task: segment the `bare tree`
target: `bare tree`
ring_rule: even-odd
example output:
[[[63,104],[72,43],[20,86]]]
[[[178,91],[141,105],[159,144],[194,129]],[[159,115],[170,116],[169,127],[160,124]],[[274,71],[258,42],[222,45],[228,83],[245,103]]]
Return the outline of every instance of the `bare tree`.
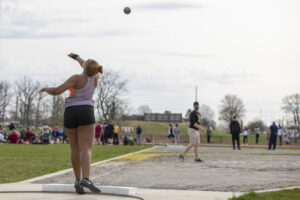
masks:
[[[20,121],[23,126],[27,126],[31,124],[33,120],[33,116],[35,112],[35,108],[34,101],[37,96],[40,86],[39,82],[36,82],[29,78],[24,76],[23,78],[17,81],[16,82],[16,92],[19,96],[17,98],[19,110],[21,119]]]
[[[254,120],[250,122],[249,121],[247,126],[253,133],[256,127],[259,127],[261,131],[263,131],[267,129],[267,127],[263,121],[261,120]]]
[[[201,115],[201,124],[205,126],[209,126],[213,128],[214,130],[216,127],[216,122],[214,120],[215,113],[214,112],[209,106],[205,104],[201,104],[199,107],[199,111]]]
[[[40,112],[39,114],[40,118],[39,123],[49,123],[47,124],[51,123],[48,121],[51,120],[51,107],[52,107],[51,105],[52,101],[51,101],[52,96],[46,96],[46,98],[44,98],[41,102],[40,108]]]
[[[16,121],[19,121],[20,119],[20,99],[21,93],[20,95],[21,89],[20,91],[15,83],[14,88],[14,93],[13,97],[14,99],[14,103],[15,103],[13,107],[12,105],[11,114],[12,118]]]
[[[42,120],[41,116],[42,102],[43,104],[42,100],[46,97],[46,94],[44,93],[38,93],[37,100],[36,110],[35,117],[35,126],[37,126],[41,125]]]
[[[2,123],[3,126],[4,124],[7,108],[9,106],[11,95],[9,91],[10,89],[10,84],[8,82],[4,81],[0,81],[0,112]]]
[[[127,87],[127,80],[122,79],[118,73],[114,71],[108,70],[99,78],[98,85],[96,92],[96,106],[98,117],[102,120],[108,121],[110,120],[114,120],[121,117],[124,110],[127,106],[127,102],[123,95],[127,90],[126,85]]]
[[[246,111],[242,100],[235,95],[225,95],[225,97],[221,100],[221,104],[219,112],[219,119],[224,121],[228,123],[232,120],[235,115],[237,118],[238,119],[242,119],[244,116]]]
[[[199,107],[199,111],[201,115],[201,118],[204,118],[208,120],[213,120],[215,115],[214,111],[207,105],[205,104],[201,104]]]
[[[282,109],[283,110],[287,113],[292,114],[293,116],[294,126],[295,124],[298,128],[300,125],[300,120],[299,116],[300,112],[300,94],[292,94],[294,95],[289,95],[283,98],[282,103],[283,104]]]
[[[52,99],[50,107],[51,113],[51,124],[52,126],[56,124],[61,124],[63,120],[64,108],[65,104],[65,100],[66,96],[63,94],[56,96],[51,96]]]
[[[137,110],[139,115],[144,115],[146,113],[152,113],[152,109],[147,105],[142,105],[138,107]]]

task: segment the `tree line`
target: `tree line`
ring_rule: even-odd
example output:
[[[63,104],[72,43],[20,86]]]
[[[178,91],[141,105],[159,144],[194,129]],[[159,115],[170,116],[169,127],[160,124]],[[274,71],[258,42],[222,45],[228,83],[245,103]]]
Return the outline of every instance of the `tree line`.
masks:
[[[24,76],[14,82],[0,81],[0,119],[2,125],[6,120],[19,122],[21,126],[25,127],[32,126],[40,126],[45,123],[49,125],[61,124],[63,121],[63,117],[65,100],[68,96],[67,92],[57,96],[51,96],[44,93],[38,93],[39,90],[46,85],[58,85],[54,84],[36,81],[29,77]],[[128,103],[124,97],[124,94],[127,90],[127,80],[123,79],[118,72],[111,70],[106,70],[105,74],[100,77],[95,93],[95,112],[96,118],[102,121],[107,121],[120,118],[126,110]]]
[[[237,119],[241,121],[245,116],[246,112],[245,105],[243,102],[243,100],[236,95],[225,95],[220,104],[219,109],[219,119],[228,125],[235,115]],[[293,94],[285,96],[282,100],[282,104],[281,108],[284,112],[292,117],[292,125],[291,127],[299,129],[300,125],[299,114],[300,116],[300,94]],[[205,126],[210,126],[215,128],[214,116],[214,112],[207,104],[203,104],[199,106],[199,111],[201,114],[201,124]],[[255,128],[252,127],[258,126],[263,131],[266,127],[262,120],[255,120],[248,123],[248,125],[251,130]],[[192,110],[188,109],[185,115],[185,118],[188,119],[190,114]]]
[[[0,119],[2,125],[7,120],[19,122],[22,126],[26,127],[32,125],[39,126],[45,123],[50,125],[61,124],[63,120],[64,104],[68,94],[66,93],[56,96],[51,96],[44,93],[37,93],[42,86],[49,85],[56,85],[48,83],[42,83],[25,76],[11,83],[7,81],[0,81]],[[122,78],[118,72],[110,70],[106,70],[105,74],[100,77],[95,93],[95,114],[97,118],[102,121],[116,120],[121,119],[123,115],[127,112],[129,104],[124,95],[127,91],[127,85],[128,81]],[[225,95],[219,107],[219,120],[229,123],[235,115],[240,121],[245,117],[246,111],[245,106],[241,98],[236,95]],[[281,109],[287,114],[292,116],[293,126],[300,128],[300,94],[292,94],[285,96],[282,100],[282,105]],[[214,111],[207,104],[201,104],[199,110],[202,116],[201,123],[206,126],[216,127],[216,123],[214,119],[215,115]],[[151,112],[150,106],[143,105],[138,108],[138,113],[146,113]],[[185,118],[189,118],[190,109],[185,113]],[[255,121],[255,123],[262,124],[259,122]]]

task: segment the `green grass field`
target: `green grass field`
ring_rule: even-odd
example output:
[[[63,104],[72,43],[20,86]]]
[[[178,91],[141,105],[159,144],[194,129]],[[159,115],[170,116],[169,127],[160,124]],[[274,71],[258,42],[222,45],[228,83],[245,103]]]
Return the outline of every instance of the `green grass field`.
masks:
[[[130,121],[121,121],[119,122],[120,126],[125,126],[134,127],[134,129],[139,125],[141,125],[142,129],[142,134],[143,138],[149,137],[150,138],[154,136],[154,140],[155,138],[157,140],[166,139],[168,132],[169,123],[160,122],[140,121],[132,120]],[[214,143],[230,143],[232,142],[231,135],[229,134],[216,131],[212,131],[211,142]],[[188,135],[187,131],[188,129],[188,125],[186,124],[179,124],[181,141],[183,142],[187,142],[188,140]],[[259,140],[260,144],[267,144],[267,138],[266,134],[261,134]],[[248,138],[249,145],[250,144],[255,144],[255,136],[254,134],[250,134]],[[205,133],[201,139],[201,141],[206,141],[206,135]],[[135,138],[135,132],[131,134],[127,133],[124,135],[133,135]],[[240,139],[241,143],[243,141],[243,137],[241,134]],[[175,125],[174,122],[173,125]],[[125,133],[120,133],[123,134]]]
[[[253,192],[248,193],[239,197],[235,197],[228,199],[231,200],[300,200],[300,189],[294,189],[292,190],[286,190],[273,192],[269,192],[260,194]]]
[[[54,172],[65,169],[71,168],[70,155],[70,148],[68,144],[44,145],[18,145],[8,144],[10,145],[0,144],[0,183],[7,183],[20,181]],[[100,161],[125,154],[141,150],[151,146],[94,146],[92,153],[92,162]]]
[[[128,126],[136,128],[139,124],[142,128],[142,134],[147,135],[168,135],[168,133],[169,123],[159,122],[141,121],[131,120],[133,121],[121,121],[119,122],[120,126]],[[188,125],[186,124],[179,124],[180,132],[183,137],[188,135],[187,130],[188,132]],[[213,131],[213,135],[216,136],[227,136],[230,134],[222,133],[217,131]],[[175,126],[174,122],[173,125],[174,126]]]

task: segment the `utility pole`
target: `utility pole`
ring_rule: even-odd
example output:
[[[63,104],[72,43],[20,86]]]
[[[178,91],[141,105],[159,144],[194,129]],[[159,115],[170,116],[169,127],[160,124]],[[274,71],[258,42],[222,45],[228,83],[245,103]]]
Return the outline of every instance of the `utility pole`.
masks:
[[[260,110],[260,118],[262,122],[262,110]]]
[[[195,101],[197,101],[198,97],[198,87],[196,85],[195,90]]]

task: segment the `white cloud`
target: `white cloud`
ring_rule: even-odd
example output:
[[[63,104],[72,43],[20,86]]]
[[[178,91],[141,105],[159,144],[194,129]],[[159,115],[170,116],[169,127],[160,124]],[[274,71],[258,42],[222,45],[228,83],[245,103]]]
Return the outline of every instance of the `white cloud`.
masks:
[[[129,96],[134,107],[147,103],[155,111],[171,110],[184,113],[194,99],[194,87],[198,84],[200,101],[209,105],[217,111],[221,98],[228,93],[236,94],[244,100],[248,111],[247,120],[257,117],[261,108],[266,118],[281,117],[280,106],[282,97],[286,94],[299,92],[299,66],[300,36],[299,7],[299,2],[292,0],[264,0],[244,1],[234,0],[172,1],[164,0],[160,1],[146,0],[137,1],[129,0],[125,2],[121,0],[108,1],[100,0],[83,1],[79,0],[4,0],[2,4],[0,23],[0,79],[14,80],[23,75],[29,75],[38,80],[51,82],[64,79],[74,73],[81,73],[73,61],[66,57],[67,52],[75,51],[84,57],[96,59],[105,66],[121,71],[124,77],[129,79]],[[131,15],[125,15],[122,11],[125,5],[132,8]]]
[[[158,2],[154,2],[142,4],[138,6],[137,7],[145,9],[154,10],[168,10],[175,11],[185,9],[194,9],[206,7],[204,5],[186,2],[183,3],[182,1],[178,2],[174,1],[170,2],[171,1],[156,1]]]

